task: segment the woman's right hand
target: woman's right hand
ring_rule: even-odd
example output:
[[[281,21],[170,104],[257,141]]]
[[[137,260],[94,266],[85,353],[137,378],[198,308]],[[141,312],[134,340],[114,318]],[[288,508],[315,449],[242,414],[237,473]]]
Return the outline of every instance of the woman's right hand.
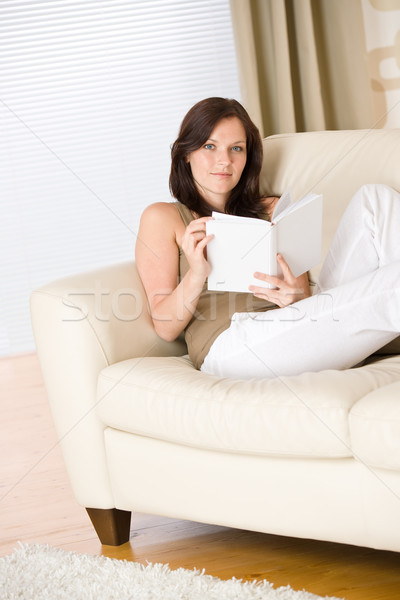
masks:
[[[189,264],[193,276],[204,282],[210,272],[211,266],[207,260],[206,247],[209,242],[214,236],[206,234],[206,223],[213,218],[211,217],[203,217],[194,220],[187,226],[184,235],[183,234],[181,245]]]

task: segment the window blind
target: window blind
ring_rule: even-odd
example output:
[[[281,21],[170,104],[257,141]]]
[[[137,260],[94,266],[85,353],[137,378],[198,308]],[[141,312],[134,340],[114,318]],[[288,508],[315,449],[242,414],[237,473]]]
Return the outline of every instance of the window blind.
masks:
[[[140,214],[148,203],[170,200],[168,185],[170,150],[185,112],[198,100],[213,95],[240,98],[228,0],[40,0],[3,0],[0,4],[0,113],[1,117],[0,156],[1,233],[0,238],[1,287],[0,300],[0,355],[34,350],[29,313],[29,297],[31,290],[48,281],[76,272],[132,258]]]

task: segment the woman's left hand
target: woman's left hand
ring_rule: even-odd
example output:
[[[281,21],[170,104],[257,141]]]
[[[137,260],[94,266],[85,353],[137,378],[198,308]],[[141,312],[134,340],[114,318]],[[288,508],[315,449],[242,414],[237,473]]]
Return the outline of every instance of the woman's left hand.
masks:
[[[254,285],[249,286],[249,290],[257,297],[273,302],[280,307],[284,307],[294,303],[311,295],[307,272],[296,278],[295,278],[284,258],[279,254],[277,254],[277,260],[281,268],[283,275],[283,279],[279,277],[266,275],[258,272],[254,273],[255,278],[267,283],[273,285],[275,289],[271,289],[263,287],[259,287]]]

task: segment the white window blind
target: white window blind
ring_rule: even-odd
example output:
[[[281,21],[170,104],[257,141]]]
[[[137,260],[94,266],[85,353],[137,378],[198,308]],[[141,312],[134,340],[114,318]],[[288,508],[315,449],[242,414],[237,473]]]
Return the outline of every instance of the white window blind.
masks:
[[[29,0],[1,0],[0,5],[0,170],[1,234],[0,239],[1,288],[0,299],[0,355],[34,350],[29,313],[29,297],[32,289],[55,278],[107,264],[133,258],[136,233],[141,212],[148,203],[170,200],[168,182],[171,147],[185,112],[198,100],[213,95],[240,98],[228,0]]]

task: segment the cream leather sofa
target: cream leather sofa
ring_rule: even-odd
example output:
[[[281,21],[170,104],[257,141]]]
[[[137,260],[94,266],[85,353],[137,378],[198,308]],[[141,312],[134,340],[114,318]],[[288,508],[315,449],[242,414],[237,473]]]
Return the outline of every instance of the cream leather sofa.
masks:
[[[382,352],[392,355],[346,371],[331,370],[272,380],[228,380],[206,375],[193,369],[183,342],[165,343],[153,332],[141,283],[132,261],[59,280],[33,292],[31,300],[32,319],[40,362],[65,461],[77,501],[87,509],[102,542],[117,545],[128,540],[131,510],[264,532],[345,543],[400,551],[400,361],[398,340]],[[290,186],[295,198],[311,190],[324,194],[324,253],[350,196],[364,183],[385,183],[400,190],[400,130],[363,130],[280,135],[266,139],[262,183],[263,191],[278,194]]]

